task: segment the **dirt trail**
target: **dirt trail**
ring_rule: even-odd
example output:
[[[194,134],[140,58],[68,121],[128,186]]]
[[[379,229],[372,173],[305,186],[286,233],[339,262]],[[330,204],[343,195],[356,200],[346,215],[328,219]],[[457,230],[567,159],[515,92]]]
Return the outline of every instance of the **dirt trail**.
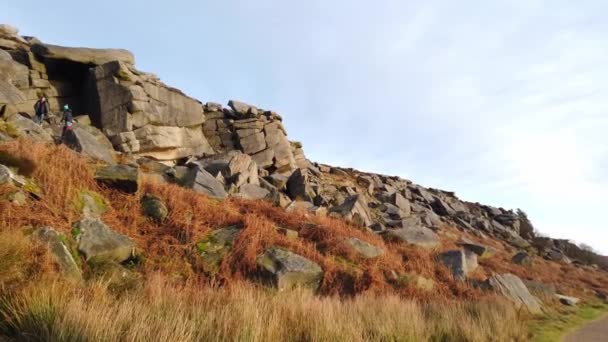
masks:
[[[575,331],[569,334],[564,338],[563,342],[604,342],[608,341],[608,314],[602,318],[586,325]]]

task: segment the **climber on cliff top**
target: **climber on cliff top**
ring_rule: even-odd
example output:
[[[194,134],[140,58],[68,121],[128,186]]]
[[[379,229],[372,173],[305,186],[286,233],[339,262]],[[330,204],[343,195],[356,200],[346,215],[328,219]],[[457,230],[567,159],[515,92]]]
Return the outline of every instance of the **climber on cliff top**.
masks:
[[[35,116],[34,121],[39,124],[42,124],[44,119],[49,113],[49,106],[45,96],[41,95],[38,101],[36,102],[34,106],[35,112]]]

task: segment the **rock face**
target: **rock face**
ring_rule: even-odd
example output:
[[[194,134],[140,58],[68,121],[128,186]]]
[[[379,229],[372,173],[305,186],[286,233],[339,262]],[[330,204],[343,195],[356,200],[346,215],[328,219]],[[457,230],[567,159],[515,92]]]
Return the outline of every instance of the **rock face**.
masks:
[[[134,57],[128,50],[114,49],[101,49],[79,48],[72,48],[46,44],[34,44],[32,47],[32,52],[45,59],[65,60],[90,65],[98,65],[113,61],[119,61],[130,64],[134,64]]]
[[[301,256],[284,249],[276,247],[271,247],[257,258],[257,263],[271,278],[274,285],[280,290],[284,290],[299,287],[310,289],[316,291],[319,287],[323,278],[323,271],[319,265]]]
[[[512,274],[505,274],[492,276],[488,281],[489,287],[499,292],[513,302],[524,307],[533,314],[541,313],[541,305],[538,299],[532,295],[530,293],[525,285],[520,278]]]
[[[78,250],[85,256],[87,261],[93,261],[97,262],[102,261],[124,262],[133,256],[134,246],[133,242],[127,237],[112,230],[99,219],[85,218],[76,223],[73,230],[76,236],[78,243]]]

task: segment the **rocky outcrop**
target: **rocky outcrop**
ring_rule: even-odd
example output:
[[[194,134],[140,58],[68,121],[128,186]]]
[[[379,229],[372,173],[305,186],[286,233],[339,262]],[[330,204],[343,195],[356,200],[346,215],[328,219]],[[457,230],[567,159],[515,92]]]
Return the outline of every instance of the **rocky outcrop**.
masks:
[[[88,129],[77,124],[69,131],[67,133],[65,137],[65,142],[69,147],[94,159],[100,160],[108,164],[115,164],[114,154],[114,150],[108,139],[104,135],[96,136],[90,132],[90,128]]]

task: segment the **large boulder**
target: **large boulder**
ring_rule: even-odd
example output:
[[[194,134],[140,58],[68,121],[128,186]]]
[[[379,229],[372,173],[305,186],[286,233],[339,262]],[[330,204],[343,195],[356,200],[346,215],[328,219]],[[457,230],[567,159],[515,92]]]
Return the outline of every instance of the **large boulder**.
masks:
[[[72,130],[68,131],[65,137],[65,141],[66,145],[78,152],[86,155],[92,158],[103,161],[108,164],[115,164],[114,155],[114,151],[110,145],[101,143],[97,138],[86,129],[78,125],[75,125]]]
[[[139,187],[139,170],[135,167],[127,165],[115,165],[111,166],[106,166],[98,169],[95,174],[95,179],[97,182],[112,188],[115,188],[128,193],[136,193]]]
[[[347,198],[341,205],[331,208],[330,211],[331,213],[335,213],[348,220],[349,220],[358,225],[366,227],[370,226],[374,222],[372,222],[367,203],[362,195],[354,195]]]
[[[504,296],[516,304],[526,308],[530,313],[537,314],[541,313],[541,304],[539,300],[531,294],[528,289],[520,278],[512,274],[506,273],[508,274],[497,275],[499,274],[493,276],[487,280],[487,284],[492,289],[499,292]]]
[[[71,278],[78,279],[82,279],[82,272],[70,250],[69,246],[67,245],[63,236],[51,227],[42,227],[35,230],[34,236],[47,245],[54,258],[60,266],[64,274]]]
[[[316,291],[320,286],[323,276],[323,271],[319,265],[312,261],[282,248],[276,247],[271,247],[262,254],[258,256],[257,261],[258,266],[271,278],[273,284],[280,290],[290,289],[300,287]]]
[[[133,131],[135,138],[138,142],[139,150],[130,151],[142,156],[152,157],[158,160],[173,160],[185,157],[191,156],[210,155],[215,153],[204,136],[200,127],[182,127],[148,125]]]
[[[383,231],[383,237],[389,241],[400,241],[427,249],[435,249],[440,243],[439,237],[431,230],[425,227],[419,226],[412,226],[406,228]]]
[[[85,218],[74,224],[73,232],[78,242],[78,249],[85,257],[87,261],[102,262],[123,262],[131,258],[134,254],[135,244],[126,236],[118,233],[112,230],[99,219],[95,218]]]
[[[32,46],[32,51],[39,56],[45,58],[57,60],[65,60],[73,62],[91,65],[99,65],[114,61],[118,61],[130,64],[134,64],[134,57],[132,53],[126,50],[120,49],[97,49],[73,47],[66,47],[47,44],[37,43]]]
[[[238,117],[236,118],[247,118],[254,117],[258,115],[258,109],[254,106],[245,103],[240,101],[235,100],[231,100],[228,102],[228,106],[232,109],[233,113]]]
[[[234,226],[219,229],[212,232],[199,242],[197,243],[196,247],[199,255],[200,255],[205,272],[212,274],[216,272],[221,262],[225,256],[231,249],[238,235],[241,231],[240,227]]]

